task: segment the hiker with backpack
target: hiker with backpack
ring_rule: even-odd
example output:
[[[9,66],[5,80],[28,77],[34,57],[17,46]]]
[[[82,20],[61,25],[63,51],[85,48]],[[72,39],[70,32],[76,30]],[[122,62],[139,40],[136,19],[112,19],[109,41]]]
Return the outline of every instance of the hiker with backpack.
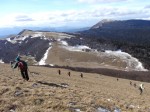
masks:
[[[145,88],[144,89],[144,84],[140,84],[139,86],[140,94],[141,96],[143,92]]]
[[[28,81],[29,79],[28,71],[28,67],[26,62],[22,60],[21,61],[19,56],[17,56],[16,60],[15,58],[16,63],[15,64],[12,68],[14,69],[18,67],[20,70],[22,76],[24,80]]]

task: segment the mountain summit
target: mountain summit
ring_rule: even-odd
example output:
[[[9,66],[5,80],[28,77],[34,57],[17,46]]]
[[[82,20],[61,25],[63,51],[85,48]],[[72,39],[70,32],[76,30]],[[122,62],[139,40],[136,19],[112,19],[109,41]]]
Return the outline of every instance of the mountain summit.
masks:
[[[118,29],[138,29],[136,28],[140,29],[144,28],[148,29],[146,28],[150,29],[150,21],[146,20],[113,20],[106,19],[102,20],[90,28],[93,29],[101,28],[104,29],[113,29],[111,28]]]
[[[92,25],[91,29],[95,29],[103,27],[104,24],[108,24],[112,22],[114,22],[114,20],[106,19],[104,19],[102,20],[93,26]]]

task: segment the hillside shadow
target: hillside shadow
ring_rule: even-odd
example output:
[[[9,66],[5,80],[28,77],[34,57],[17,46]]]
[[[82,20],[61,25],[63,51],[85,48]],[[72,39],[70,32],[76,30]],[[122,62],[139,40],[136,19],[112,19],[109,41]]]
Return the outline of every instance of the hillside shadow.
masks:
[[[37,83],[44,85],[50,86],[53,87],[62,88],[63,89],[68,87],[69,86],[65,86],[61,84],[50,83],[41,81],[37,81]],[[67,84],[66,83],[66,85],[67,85]]]

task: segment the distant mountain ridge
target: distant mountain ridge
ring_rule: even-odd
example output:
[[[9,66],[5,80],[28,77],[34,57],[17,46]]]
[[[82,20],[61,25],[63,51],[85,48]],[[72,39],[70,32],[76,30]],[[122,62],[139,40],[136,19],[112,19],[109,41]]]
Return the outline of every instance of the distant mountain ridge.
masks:
[[[139,29],[143,28],[147,28],[150,29],[150,21],[148,20],[109,20],[105,19],[99,22],[93,26],[92,25],[91,29],[102,28],[103,29],[104,28],[113,29],[111,28],[120,29],[135,29],[133,28],[138,29],[139,27]]]
[[[123,41],[129,43],[134,43],[142,45],[143,44],[150,45],[150,21],[146,20],[127,20],[123,21],[117,21],[99,22],[95,25],[93,25],[90,29],[85,31],[79,32],[80,34],[90,38],[93,37],[101,39],[102,38],[112,40]]]
[[[25,29],[16,35],[7,37],[9,38],[0,40],[0,58],[1,62],[9,63],[9,61],[13,60],[19,54],[23,56],[27,60],[31,60],[34,62],[31,64],[43,64],[58,65],[62,66],[67,65],[78,67],[78,66],[83,67],[87,67],[87,66],[96,68],[100,66],[102,67],[106,67],[128,70],[132,69],[135,70],[145,70],[144,66],[150,70],[150,44],[143,44],[144,41],[148,43],[148,40],[143,39],[148,37],[138,38],[145,33],[150,33],[146,30],[150,28],[146,23],[150,21],[145,21],[142,25],[143,20],[138,20],[120,21],[108,20],[104,20],[95,25],[91,29],[74,33],[57,32],[53,32],[37,30],[31,30]],[[142,24],[141,29],[139,26]],[[135,28],[138,26],[139,28]]]
[[[101,27],[105,24],[110,23],[116,21],[114,20],[104,19],[102,20],[90,28],[93,29],[100,28]]]
[[[87,30],[91,27],[80,27],[82,28],[76,27],[65,27],[67,26],[59,27],[42,27],[38,26],[40,27],[12,27],[0,28],[0,38],[4,38],[8,36],[9,35],[15,35],[13,34],[17,35],[19,31],[20,32],[24,29],[26,29],[36,31],[44,31],[47,32],[45,31],[50,32],[50,31],[57,32],[63,32],[74,33],[74,32]]]

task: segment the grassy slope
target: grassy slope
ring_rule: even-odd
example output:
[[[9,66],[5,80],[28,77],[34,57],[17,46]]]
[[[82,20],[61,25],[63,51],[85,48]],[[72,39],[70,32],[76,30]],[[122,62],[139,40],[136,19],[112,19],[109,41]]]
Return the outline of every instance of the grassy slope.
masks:
[[[135,88],[129,84],[130,80],[120,79],[117,82],[116,78],[104,76],[103,75],[87,73],[83,73],[84,79],[80,78],[80,73],[78,72],[71,71],[71,78],[67,74],[69,70],[61,69],[62,73],[60,76],[57,72],[58,69],[54,68],[38,67],[29,67],[30,71],[37,72],[41,75],[30,75],[31,80],[29,82],[23,81],[18,70],[12,71],[9,65],[1,64],[0,65],[0,112],[7,112],[11,109],[15,109],[18,112],[69,112],[73,112],[73,108],[78,108],[84,112],[95,112],[97,107],[102,106],[111,110],[116,106],[117,107],[121,108],[122,112],[138,112],[138,110],[145,112],[150,108],[150,83],[144,83],[146,90],[143,95],[139,95],[139,91],[138,88]],[[66,83],[70,86],[67,88],[62,88],[60,83]],[[14,95],[16,91],[22,92],[23,93],[15,97]],[[137,81],[132,81],[138,84],[141,83]],[[135,107],[132,109],[132,105]]]
[[[62,45],[58,42],[56,42],[52,44],[52,47],[49,52],[48,57],[46,61],[46,63],[59,65],[62,66],[68,66],[77,67],[94,68],[104,68],[121,69],[121,70],[125,69],[126,65],[125,62],[122,61],[118,58],[113,57],[104,55],[103,53],[98,54],[95,52],[85,52],[71,51],[67,50],[61,46]],[[118,60],[115,62],[113,62],[114,59]]]

